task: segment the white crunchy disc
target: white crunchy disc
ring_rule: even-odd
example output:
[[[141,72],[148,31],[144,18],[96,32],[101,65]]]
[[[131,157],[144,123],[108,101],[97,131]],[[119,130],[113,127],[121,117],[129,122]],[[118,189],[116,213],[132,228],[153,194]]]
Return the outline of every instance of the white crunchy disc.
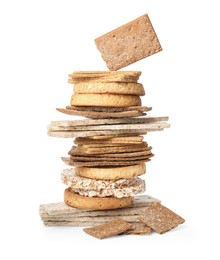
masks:
[[[61,174],[63,183],[71,187],[73,191],[81,195],[91,197],[107,197],[112,196],[117,198],[128,197],[133,196],[139,193],[143,193],[145,190],[145,181],[137,177],[130,179],[108,180],[110,181],[104,180],[98,180],[81,177],[76,175],[73,168],[63,169],[62,176]]]

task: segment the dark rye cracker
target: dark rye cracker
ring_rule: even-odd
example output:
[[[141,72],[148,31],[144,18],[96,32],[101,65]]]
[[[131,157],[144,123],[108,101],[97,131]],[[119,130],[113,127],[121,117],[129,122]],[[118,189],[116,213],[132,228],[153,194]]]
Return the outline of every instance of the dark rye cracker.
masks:
[[[82,111],[69,109],[61,108],[56,108],[56,110],[62,113],[69,115],[83,116],[89,118],[99,119],[106,118],[114,118],[131,117],[142,116],[146,115],[146,114],[137,110],[120,112],[102,112],[86,111]]]
[[[84,228],[83,231],[90,235],[99,239],[102,239],[117,235],[122,233],[126,231],[127,230],[132,228],[132,224],[120,219],[117,219],[110,221],[100,225],[90,228]]]
[[[144,210],[142,215],[139,218],[139,220],[150,227],[157,232],[157,233],[162,234],[176,227],[180,224],[184,223],[185,221],[184,219],[169,209],[159,203],[158,203],[150,205],[146,210]]]
[[[114,30],[109,32],[95,40],[96,45],[101,54],[103,59],[106,63],[108,70],[115,71],[135,62],[154,54],[162,50],[161,46],[150,20],[147,14],[142,16]]]
[[[90,161],[86,162],[82,161],[74,161],[67,157],[61,157],[61,158],[66,165],[71,166],[88,167],[92,167],[109,166],[127,166],[131,165],[142,164],[143,162],[147,162],[151,160],[147,158],[147,159],[142,160],[128,161]]]
[[[144,112],[152,110],[152,107],[141,106],[123,107],[101,107],[87,106],[89,107],[83,106],[66,106],[66,109],[81,111],[101,112],[117,112],[132,111],[136,110],[142,112]]]
[[[83,162],[97,161],[95,162],[102,161],[127,161],[144,160],[152,157],[154,156],[150,151],[149,155],[136,157],[104,157],[106,156],[100,157],[96,157],[80,156],[70,156],[70,159],[73,161],[79,161]]]

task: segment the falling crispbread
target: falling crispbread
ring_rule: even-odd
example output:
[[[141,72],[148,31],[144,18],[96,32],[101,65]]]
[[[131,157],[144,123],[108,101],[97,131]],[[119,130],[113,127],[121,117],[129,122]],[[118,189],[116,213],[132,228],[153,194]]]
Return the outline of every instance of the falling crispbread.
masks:
[[[114,30],[109,32],[95,40],[96,45],[101,54],[103,59],[106,63],[108,69],[112,71],[116,71],[133,63],[156,53],[162,50],[161,46],[150,20],[147,14],[142,16]]]

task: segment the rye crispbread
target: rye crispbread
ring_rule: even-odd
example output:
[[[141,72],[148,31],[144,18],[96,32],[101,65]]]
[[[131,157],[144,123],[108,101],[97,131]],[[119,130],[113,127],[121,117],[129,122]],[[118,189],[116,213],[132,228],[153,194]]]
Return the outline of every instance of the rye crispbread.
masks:
[[[157,232],[157,233],[162,234],[176,227],[180,224],[184,223],[185,221],[184,219],[169,209],[159,203],[157,203],[153,205],[153,204],[148,207],[139,218],[139,220],[150,227]]]

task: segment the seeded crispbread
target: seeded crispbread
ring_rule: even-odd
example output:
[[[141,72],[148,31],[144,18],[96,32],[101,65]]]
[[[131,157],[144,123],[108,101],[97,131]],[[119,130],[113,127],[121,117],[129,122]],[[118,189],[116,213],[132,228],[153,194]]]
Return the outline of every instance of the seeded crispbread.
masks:
[[[184,223],[185,221],[184,219],[169,209],[159,203],[155,203],[157,204],[151,205],[143,212],[143,213],[139,218],[139,220],[150,227],[157,232],[157,233],[162,234],[176,227],[180,224]]]
[[[96,45],[101,54],[103,59],[106,63],[108,70],[115,71],[135,62],[154,54],[162,50],[161,46],[150,20],[147,14],[142,16],[114,30],[109,32],[95,40]]]
[[[133,227],[132,226],[130,223],[120,219],[116,219],[111,221],[110,221],[95,227],[89,228],[84,228],[83,231],[90,235],[99,239],[102,239],[110,237],[116,235],[120,234]]]
[[[67,188],[64,192],[64,202],[68,205],[72,207],[82,209],[99,210],[116,209],[126,207],[131,205],[132,203],[133,198],[131,197],[125,197],[121,198],[109,197],[102,198],[94,197],[90,197],[82,196],[74,192],[73,192],[71,188]]]

